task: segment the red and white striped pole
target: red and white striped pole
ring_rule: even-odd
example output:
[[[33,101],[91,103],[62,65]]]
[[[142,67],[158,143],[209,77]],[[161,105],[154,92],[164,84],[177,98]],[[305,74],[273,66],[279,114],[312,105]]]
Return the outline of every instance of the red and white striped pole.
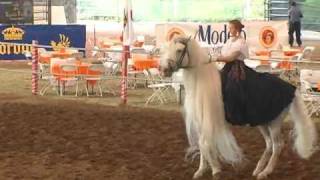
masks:
[[[38,46],[38,41],[34,40],[32,42],[32,93],[33,95],[37,95],[38,93],[38,49],[37,44]]]
[[[127,86],[128,88],[127,77],[128,73],[127,72],[128,58],[130,58],[130,46],[128,45],[123,45],[122,62],[122,74],[121,91],[121,99],[123,104],[127,104]]]

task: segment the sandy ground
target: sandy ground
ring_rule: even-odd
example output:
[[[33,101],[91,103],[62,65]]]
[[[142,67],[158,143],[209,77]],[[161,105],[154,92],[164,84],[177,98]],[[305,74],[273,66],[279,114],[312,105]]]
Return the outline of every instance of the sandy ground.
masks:
[[[0,179],[17,180],[41,179],[58,180],[62,179],[71,180],[106,180],[190,180],[198,165],[198,160],[187,162],[184,158],[187,145],[182,116],[179,111],[179,105],[175,103],[145,107],[144,103],[151,91],[139,89],[129,91],[129,106],[119,106],[120,98],[106,93],[103,97],[76,97],[70,96],[59,97],[52,91],[43,97],[30,95],[30,76],[29,67],[24,65],[16,65],[0,63],[0,68],[5,68],[13,71],[0,71]],[[283,128],[283,135],[286,139],[286,144],[277,167],[269,179],[274,180],[315,180],[320,179],[320,152],[315,153],[308,161],[300,159],[292,150],[292,144],[288,137],[291,124],[286,123]],[[256,163],[264,149],[264,141],[257,129],[246,127],[234,127],[233,131],[239,143],[244,150],[248,161],[240,167],[233,168],[224,164],[223,171],[216,179],[227,180],[245,180],[254,179],[251,175]],[[212,179],[209,172],[201,180],[207,180]],[[18,73],[14,71],[25,71],[23,73]],[[320,131],[320,124],[316,125]]]
[[[164,111],[144,108],[122,107],[116,107],[88,104],[80,102],[61,100],[50,100],[46,98],[33,97],[29,98],[20,97],[10,94],[1,94],[0,111],[0,179],[99,179],[122,180],[164,180],[168,179],[181,180],[191,179],[193,173],[196,169],[197,161],[189,163],[184,160],[185,150],[187,146],[182,116],[176,111]],[[250,175],[264,148],[263,138],[256,129],[245,127],[240,128],[236,127],[233,130],[249,161],[240,169],[234,169],[229,166],[224,166],[224,170],[217,179],[226,180],[244,180],[253,179]],[[287,141],[279,163],[274,173],[269,179],[276,180],[287,180],[297,179],[316,180],[320,178],[320,153],[315,154],[309,161],[301,160],[291,150],[291,141]],[[290,124],[285,124],[284,129],[284,137],[288,138]],[[211,179],[209,173],[202,179],[207,180]]]

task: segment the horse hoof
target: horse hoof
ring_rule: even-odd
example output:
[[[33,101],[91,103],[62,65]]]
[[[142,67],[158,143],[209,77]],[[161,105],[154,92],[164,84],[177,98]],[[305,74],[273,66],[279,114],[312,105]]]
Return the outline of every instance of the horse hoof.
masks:
[[[198,169],[195,173],[193,177],[193,179],[197,179],[201,177],[202,177],[206,170],[204,169]]]
[[[257,169],[255,170],[254,171],[252,175],[252,176],[256,176],[262,171]]]
[[[261,172],[263,173],[260,173],[257,177],[258,180],[266,179],[268,177],[268,173],[267,173]]]
[[[214,177],[222,171],[219,169],[212,169],[212,176]]]

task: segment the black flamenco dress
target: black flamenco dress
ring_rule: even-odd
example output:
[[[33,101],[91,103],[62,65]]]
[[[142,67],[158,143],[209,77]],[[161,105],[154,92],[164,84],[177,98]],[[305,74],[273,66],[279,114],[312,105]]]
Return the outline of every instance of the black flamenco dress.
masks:
[[[245,65],[243,61],[239,60],[235,60],[226,64],[221,71],[222,89],[225,112],[226,120],[233,125],[245,125],[256,126],[265,124],[275,119],[292,101],[295,95],[295,91],[296,87],[286,82],[274,75],[267,73],[261,73],[257,72]]]

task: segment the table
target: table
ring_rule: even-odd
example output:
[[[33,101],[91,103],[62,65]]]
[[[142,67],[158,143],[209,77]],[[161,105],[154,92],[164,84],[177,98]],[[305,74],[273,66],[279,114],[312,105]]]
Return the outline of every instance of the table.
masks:
[[[260,61],[260,65],[269,65],[270,63],[269,58],[270,60],[270,56],[268,55],[262,55],[258,56],[251,56],[252,59],[259,59]]]
[[[99,73],[95,71],[91,71],[88,69],[91,64],[92,63],[88,63],[79,61],[75,61],[75,63],[65,63],[60,61],[59,63],[53,63],[51,69],[51,74],[52,74],[58,77],[60,76],[69,75],[64,72],[62,72],[61,67],[61,65],[65,64],[78,66],[77,67],[77,69],[78,69],[75,75],[77,76],[88,75],[99,75]]]
[[[133,65],[135,69],[135,70],[139,71],[143,71],[145,69],[154,68],[158,68],[159,66],[159,59],[154,57],[150,57],[147,55],[145,55],[133,54],[132,59],[133,57]]]
[[[283,50],[284,57],[285,56],[291,56],[291,57],[296,55],[296,54],[301,52],[301,50],[299,49],[287,49]]]
[[[91,63],[87,63],[79,61],[77,61],[74,63],[67,63],[62,61],[58,61],[55,63],[51,63],[51,73],[55,78],[58,82],[58,86],[60,90],[61,81],[62,78],[71,78],[76,77],[78,80],[85,79],[86,76],[91,77],[95,77],[103,75],[99,72],[95,71],[90,71],[89,69],[89,65],[90,67]],[[65,64],[70,65],[75,65],[77,68],[78,69],[74,72],[63,72],[60,66]],[[93,86],[94,85],[96,84],[97,80],[87,80],[87,84],[88,83]]]
[[[47,54],[45,55],[41,55],[40,53],[39,58],[39,62],[45,64],[50,64],[51,57],[52,56]]]
[[[268,50],[258,50],[254,52],[256,55],[257,56],[270,56],[271,52]]]
[[[71,57],[73,53],[69,52],[54,51],[52,53],[51,51],[51,56],[54,58],[62,58],[62,59]]]

